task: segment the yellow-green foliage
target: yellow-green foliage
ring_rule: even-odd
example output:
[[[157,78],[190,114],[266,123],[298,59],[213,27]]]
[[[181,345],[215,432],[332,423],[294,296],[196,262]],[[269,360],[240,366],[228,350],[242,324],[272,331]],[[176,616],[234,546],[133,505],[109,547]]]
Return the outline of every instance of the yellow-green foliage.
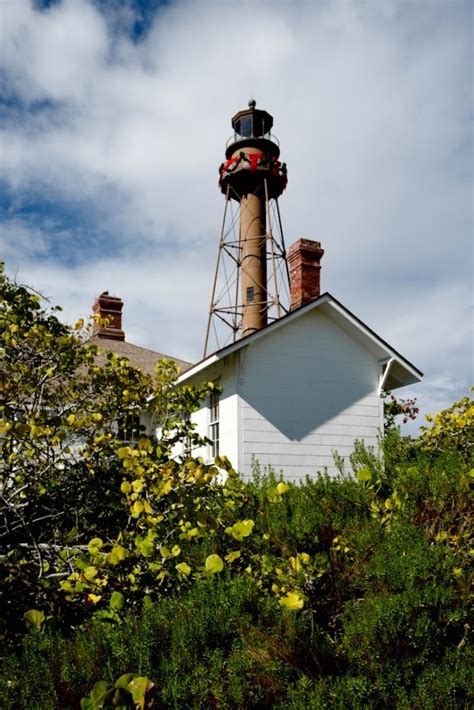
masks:
[[[88,697],[82,698],[80,705],[81,710],[100,710],[111,707],[119,707],[125,710],[144,710],[153,706],[155,698],[155,692],[154,683],[146,677],[140,676],[135,673],[125,673],[113,685],[103,680],[97,681],[90,692]]]
[[[256,576],[261,587],[272,588],[286,608],[299,609],[305,602],[299,587],[303,571],[260,550],[251,538],[267,543],[246,510],[243,484],[225,456],[217,457],[212,466],[188,456],[172,458],[175,445],[190,438],[195,444],[204,443],[189,422],[189,416],[216,387],[212,382],[196,387],[178,385],[176,364],[163,360],[157,365],[154,379],[144,374],[123,358],[108,352],[103,365],[97,364],[97,348],[81,320],[73,329],[59,322],[55,311],[48,310],[34,293],[9,281],[1,271],[0,276],[0,346],[2,355],[0,377],[0,469],[2,492],[0,499],[0,538],[6,552],[0,559],[4,583],[0,590],[9,612],[4,623],[14,626],[29,608],[74,620],[86,610],[116,620],[129,605],[140,604],[145,594],[155,598],[205,578],[225,574],[229,569]],[[140,412],[154,424],[149,431],[143,431],[136,445],[125,445],[118,439],[118,421],[125,425]],[[280,482],[268,493],[272,505],[280,505],[290,486]]]
[[[474,439],[474,401],[471,397],[466,396],[449,407],[433,415],[427,415],[426,418],[431,426],[421,426],[422,434],[419,440],[420,445],[425,451],[440,452],[447,449],[458,450],[467,460],[473,455]]]
[[[8,613],[4,622],[14,625],[16,616],[43,603],[45,612],[56,613],[58,583],[70,601],[80,596],[93,607],[106,595],[113,613],[117,613],[118,597],[113,592],[144,590],[152,582],[158,585],[172,574],[178,582],[190,575],[179,547],[224,524],[214,511],[229,510],[238,498],[238,484],[232,485],[232,469],[226,458],[218,459],[216,466],[205,466],[199,461],[170,459],[174,445],[189,438],[196,443],[202,442],[189,422],[189,415],[216,386],[211,382],[198,387],[176,385],[177,367],[170,361],[159,362],[153,379],[132,366],[127,359],[108,352],[103,365],[97,364],[97,346],[90,343],[90,333],[81,321],[73,328],[59,322],[56,309],[45,308],[36,294],[13,283],[0,270],[0,540],[4,554],[0,558],[0,569],[4,582],[0,589]],[[148,417],[162,434],[157,442],[152,432],[144,431],[137,447],[124,446],[118,438],[118,423],[126,427],[140,413]],[[229,484],[224,490],[212,484],[222,468],[229,474]]]

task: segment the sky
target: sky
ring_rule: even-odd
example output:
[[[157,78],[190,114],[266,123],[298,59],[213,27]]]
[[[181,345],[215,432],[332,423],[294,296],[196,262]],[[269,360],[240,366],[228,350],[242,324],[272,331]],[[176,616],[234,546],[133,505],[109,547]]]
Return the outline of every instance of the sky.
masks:
[[[461,0],[333,0],[252,2],[212,0],[0,0],[0,255],[9,274],[63,306],[66,321],[89,315],[94,298],[104,290],[123,298],[126,340],[190,361],[201,359],[224,202],[217,186],[217,173],[231,129],[230,118],[252,98],[274,116],[274,127],[288,171],[289,185],[279,202],[287,245],[301,237],[322,241],[322,286],[425,373],[423,383],[396,391],[402,397],[417,397],[422,417],[466,395],[474,380],[472,322],[473,271],[472,150],[472,4]]]

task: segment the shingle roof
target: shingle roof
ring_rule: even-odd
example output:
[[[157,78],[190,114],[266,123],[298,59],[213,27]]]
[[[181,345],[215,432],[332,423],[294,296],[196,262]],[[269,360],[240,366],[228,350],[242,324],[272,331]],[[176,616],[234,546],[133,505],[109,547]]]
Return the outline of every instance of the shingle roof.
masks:
[[[92,337],[91,342],[98,346],[100,352],[97,358],[98,364],[104,364],[106,357],[104,351],[110,351],[128,359],[132,364],[148,374],[153,374],[155,365],[159,360],[164,358],[174,360],[182,373],[191,368],[193,364],[168,355],[135,345],[125,341],[100,337]]]

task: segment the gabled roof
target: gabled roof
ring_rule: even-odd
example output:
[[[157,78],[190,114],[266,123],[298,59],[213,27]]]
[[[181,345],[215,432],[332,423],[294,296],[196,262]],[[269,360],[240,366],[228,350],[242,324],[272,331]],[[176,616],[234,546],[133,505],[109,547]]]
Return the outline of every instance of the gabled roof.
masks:
[[[192,367],[192,363],[187,362],[168,355],[163,354],[122,340],[100,337],[94,337],[91,342],[99,348],[99,353],[96,359],[99,364],[103,364],[106,359],[105,352],[110,351],[122,357],[126,357],[131,364],[148,374],[153,374],[155,365],[161,359],[169,359],[174,361],[177,365],[182,373]]]
[[[184,382],[195,375],[205,370],[210,366],[242,348],[270,335],[280,328],[314,310],[318,310],[351,336],[363,347],[370,352],[379,360],[380,364],[387,364],[386,375],[384,379],[384,388],[388,390],[418,382],[422,379],[423,373],[393,348],[327,291],[315,300],[296,309],[261,329],[217,351],[203,360],[190,367],[179,376],[179,382]]]

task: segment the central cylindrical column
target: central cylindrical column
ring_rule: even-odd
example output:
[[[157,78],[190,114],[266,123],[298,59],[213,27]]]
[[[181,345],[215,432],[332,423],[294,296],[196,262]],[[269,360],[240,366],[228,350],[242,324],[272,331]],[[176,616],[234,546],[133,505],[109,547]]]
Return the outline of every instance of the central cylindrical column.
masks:
[[[241,198],[240,205],[241,276],[241,291],[243,307],[242,332],[243,337],[267,325],[266,231],[265,201],[254,194],[250,193]]]

